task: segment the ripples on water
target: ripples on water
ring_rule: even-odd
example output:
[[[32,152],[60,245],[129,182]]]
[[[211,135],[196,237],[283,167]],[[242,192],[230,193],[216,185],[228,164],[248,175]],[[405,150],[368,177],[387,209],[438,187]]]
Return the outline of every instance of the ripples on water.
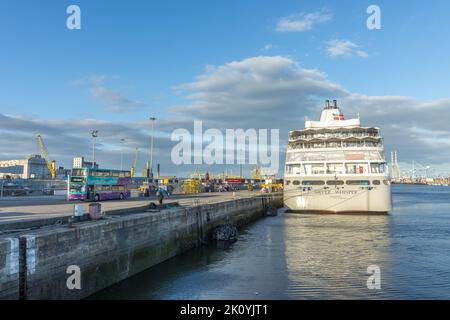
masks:
[[[388,216],[354,216],[282,214],[276,217],[267,217],[242,230],[238,241],[230,245],[222,246],[212,245],[208,247],[191,251],[152,268],[97,294],[91,298],[152,299],[381,299],[450,299],[450,187],[438,187],[394,185],[393,190],[394,211]],[[367,290],[367,266],[376,264],[381,268],[381,290]]]

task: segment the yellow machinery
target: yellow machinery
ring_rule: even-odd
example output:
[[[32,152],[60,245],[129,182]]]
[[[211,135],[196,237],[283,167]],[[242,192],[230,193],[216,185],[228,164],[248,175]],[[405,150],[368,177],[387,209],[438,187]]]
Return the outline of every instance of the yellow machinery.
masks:
[[[198,173],[194,173],[193,175],[192,173],[190,179],[184,180],[183,183],[183,192],[186,193],[199,193],[201,192],[202,174]]]
[[[176,176],[159,176],[158,179],[158,184],[165,186],[173,185],[177,185],[178,184],[178,180]]]
[[[134,177],[134,174],[137,162],[138,154],[138,148],[136,148],[135,151],[133,160],[132,165],[130,169],[131,178],[132,177]]]
[[[41,135],[38,135],[37,137],[41,152],[42,152],[44,158],[48,169],[51,175],[51,178],[54,179],[56,178],[56,165],[54,160],[50,161],[49,158],[47,150],[44,144],[43,139]]]
[[[142,182],[144,183],[139,187],[139,190],[140,192],[146,194],[144,193],[150,192],[154,190],[156,190],[157,186],[157,181],[154,181],[156,180],[150,178],[148,182],[146,181]]]
[[[283,180],[281,179],[276,180],[274,179],[266,179],[265,183],[263,185],[262,183],[261,189],[269,188],[270,193],[271,192],[275,192],[282,191],[283,189]]]

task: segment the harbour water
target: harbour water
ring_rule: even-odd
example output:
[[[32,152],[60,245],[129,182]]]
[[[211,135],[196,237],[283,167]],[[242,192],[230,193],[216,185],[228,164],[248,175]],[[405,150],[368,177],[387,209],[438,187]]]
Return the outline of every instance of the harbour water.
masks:
[[[102,291],[89,298],[96,299],[359,299],[450,299],[450,187],[402,185],[393,185],[393,211],[388,216],[304,215],[283,213],[275,217],[264,218],[240,230],[239,240],[229,245],[212,245],[183,254]],[[367,268],[371,265],[379,266],[381,273],[381,289],[368,290],[367,285]]]

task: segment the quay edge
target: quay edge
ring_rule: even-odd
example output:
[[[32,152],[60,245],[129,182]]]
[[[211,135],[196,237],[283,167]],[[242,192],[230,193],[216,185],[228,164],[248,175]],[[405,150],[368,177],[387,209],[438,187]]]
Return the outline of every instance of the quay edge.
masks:
[[[63,226],[52,228],[35,230],[9,238],[0,238],[0,299],[20,299],[24,300],[47,299],[82,299],[105,288],[190,249],[201,245],[208,237],[214,227],[223,223],[230,223],[238,226],[242,226],[263,216],[267,206],[283,207],[282,192],[230,200],[209,204],[169,209],[158,212],[145,212],[77,224],[74,228]],[[81,273],[81,289],[68,290],[66,283],[68,278],[67,268],[72,265],[79,266]]]

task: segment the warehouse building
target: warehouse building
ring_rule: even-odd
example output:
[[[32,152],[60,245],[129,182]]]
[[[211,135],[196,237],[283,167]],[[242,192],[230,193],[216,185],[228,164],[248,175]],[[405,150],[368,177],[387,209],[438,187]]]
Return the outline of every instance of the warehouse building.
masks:
[[[16,179],[18,178],[25,179],[46,179],[50,177],[50,173],[48,169],[44,158],[39,155],[32,155],[24,159],[14,160],[0,160],[0,178],[6,178],[8,177]]]

